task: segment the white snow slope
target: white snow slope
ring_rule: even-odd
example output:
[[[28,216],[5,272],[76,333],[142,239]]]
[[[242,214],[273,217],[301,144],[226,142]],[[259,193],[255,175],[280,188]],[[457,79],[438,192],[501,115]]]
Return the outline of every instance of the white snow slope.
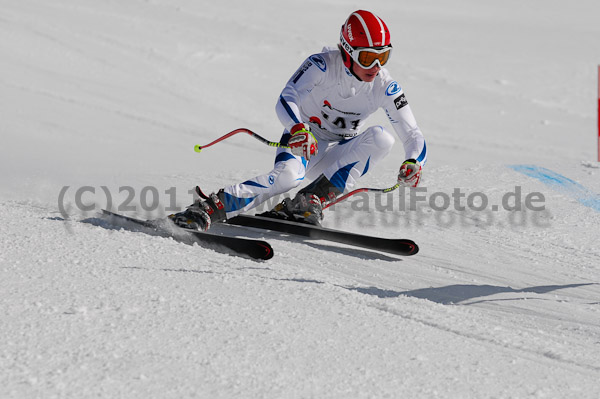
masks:
[[[594,1],[386,1],[221,2],[150,0],[1,0],[0,15],[0,398],[433,398],[600,398],[600,170],[596,161],[596,101],[600,2]],[[197,155],[192,149],[241,126],[277,141],[282,130],[273,110],[281,88],[305,57],[337,42],[340,27],[351,10],[368,8],[386,19],[395,48],[389,69],[402,86],[425,135],[430,153],[416,209],[400,209],[412,194],[395,192],[384,198],[358,197],[326,213],[325,226],[381,236],[413,238],[422,248],[418,255],[404,258],[320,241],[306,241],[240,227],[228,231],[271,241],[276,253],[272,260],[260,262],[144,234],[101,227],[96,213],[111,200],[115,211],[131,196],[129,215],[160,217],[167,207],[188,205],[189,189],[200,183],[208,192],[270,170],[274,151],[246,136],[236,136]],[[392,186],[403,153],[399,143],[392,154],[359,182],[364,187]],[[536,198],[545,210],[491,210],[509,193]],[[384,113],[377,113],[369,123],[388,125]],[[82,205],[91,205],[88,212],[74,202],[83,187]],[[455,209],[454,190],[465,195],[457,200],[466,210]]]

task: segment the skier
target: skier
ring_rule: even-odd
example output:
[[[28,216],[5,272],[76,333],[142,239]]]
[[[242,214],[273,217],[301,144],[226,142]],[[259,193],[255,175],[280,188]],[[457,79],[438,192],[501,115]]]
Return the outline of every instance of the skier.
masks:
[[[294,198],[286,198],[263,216],[284,218],[319,225],[323,217],[322,208],[343,192],[353,187],[358,179],[388,154],[395,141],[394,136],[382,126],[371,126],[362,131],[366,118],[382,107],[404,147],[404,160],[399,169],[398,182],[404,186],[415,187],[419,184],[422,168],[427,158],[425,141],[399,84],[393,80],[385,68],[392,52],[390,34],[383,20],[369,11],[359,10],[351,14],[341,28],[340,41],[337,48],[325,47],[321,53],[311,55],[290,78],[277,101],[276,112],[285,129],[280,142],[287,145],[289,149],[278,148],[273,169],[268,173],[222,189],[203,200],[198,200],[184,211],[169,217],[179,226],[207,231],[213,222],[223,221],[254,208],[268,199],[296,188],[305,180],[312,182],[299,191]]]

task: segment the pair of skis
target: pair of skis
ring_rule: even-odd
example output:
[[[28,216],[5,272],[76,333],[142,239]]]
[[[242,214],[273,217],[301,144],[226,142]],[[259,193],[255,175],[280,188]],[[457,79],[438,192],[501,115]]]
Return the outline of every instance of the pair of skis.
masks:
[[[412,240],[404,239],[392,239],[369,236],[279,219],[257,216],[241,215],[228,220],[227,224],[267,230],[313,239],[325,240],[403,256],[413,255],[417,253],[419,248]],[[103,210],[104,215],[108,217],[112,224],[124,226],[133,224],[139,231],[170,238],[188,244],[195,244],[217,250],[223,248],[228,252],[261,260],[267,260],[273,257],[274,251],[271,245],[266,241],[183,229],[176,226],[169,220],[141,220]]]
[[[178,227],[168,219],[148,220],[142,220],[103,210],[103,214],[107,217],[112,225],[128,228],[132,228],[136,231],[152,235],[171,238],[176,241],[191,245],[196,244],[202,247],[207,247],[216,250],[221,250],[225,249],[228,252],[249,257],[253,259],[267,260],[272,258],[274,254],[273,249],[269,243],[265,241],[248,239],[225,235],[221,235],[185,229]]]
[[[393,254],[405,256],[417,254],[419,248],[412,240],[381,238],[319,227],[303,223],[258,216],[241,215],[227,220],[227,224],[263,229],[313,239],[320,239]],[[190,244],[196,243],[202,246],[217,247],[224,247],[235,253],[248,256],[252,258],[266,260],[272,258],[274,254],[273,248],[266,241],[180,229],[175,226],[169,221],[144,221],[117,214],[104,210],[104,214],[112,218],[115,224],[126,223],[133,224],[151,234],[171,237],[178,241]],[[205,148],[209,147],[240,133],[246,133],[266,145],[278,148],[290,148],[281,143],[269,141],[248,129],[236,129],[206,145],[195,145],[194,150],[199,153]],[[396,190],[401,185],[397,184],[391,187],[382,189],[372,188],[362,188],[354,190],[329,203],[325,208],[333,205],[347,198],[360,192],[367,192],[386,193]],[[201,191],[197,188],[199,195],[204,196]]]

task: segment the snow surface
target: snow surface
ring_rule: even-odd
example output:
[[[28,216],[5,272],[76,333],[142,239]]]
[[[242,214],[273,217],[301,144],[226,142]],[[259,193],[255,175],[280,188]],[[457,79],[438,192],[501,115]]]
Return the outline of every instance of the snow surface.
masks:
[[[476,0],[360,3],[335,0],[281,2],[129,0],[125,1],[3,0],[0,9],[0,398],[233,398],[453,398],[600,398],[600,187],[595,126],[600,2],[588,0],[567,3],[553,0],[485,2]],[[507,192],[543,193],[545,211],[435,211],[436,205],[421,202],[415,211],[398,208],[411,194],[397,192],[379,200],[350,201],[328,212],[324,225],[386,237],[410,237],[420,244],[421,253],[408,259],[320,241],[307,241],[233,226],[228,231],[269,240],[277,253],[271,261],[259,262],[126,230],[110,229],[98,221],[97,212],[111,198],[114,209],[134,193],[130,215],[161,216],[167,206],[189,204],[189,189],[200,183],[208,192],[270,170],[273,151],[246,136],[237,136],[197,155],[192,149],[238,127],[247,127],[275,141],[282,132],[273,108],[282,86],[305,57],[336,41],[345,16],[357,8],[369,8],[384,18],[391,29],[395,52],[388,68],[404,89],[427,140],[430,155],[423,182],[428,194],[483,193],[496,205]],[[360,181],[364,187],[392,186],[401,156],[390,156]],[[143,188],[154,187],[161,203],[155,212],[141,211]],[[95,211],[82,212],[75,203],[77,189],[87,186],[82,205],[95,205]],[[381,112],[370,123],[388,123]],[[146,188],[146,205],[152,204],[152,189]],[[381,209],[390,199],[394,211]]]

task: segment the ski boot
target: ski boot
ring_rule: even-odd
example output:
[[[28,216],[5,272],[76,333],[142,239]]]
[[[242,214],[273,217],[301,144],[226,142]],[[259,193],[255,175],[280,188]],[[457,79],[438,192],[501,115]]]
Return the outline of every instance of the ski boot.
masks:
[[[213,222],[220,222],[226,220],[226,214],[224,204],[224,191],[220,190],[217,194],[214,193],[201,199],[196,200],[193,204],[187,207],[185,211],[169,215],[169,219],[178,226],[183,228],[202,231],[207,231],[211,226]]]
[[[310,224],[320,226],[323,219],[323,207],[328,203],[336,198],[341,192],[337,187],[333,186],[329,180],[322,174],[318,179],[297,193],[293,199],[289,198],[285,198],[282,202],[278,204],[271,210],[258,216],[261,216],[287,220]]]

